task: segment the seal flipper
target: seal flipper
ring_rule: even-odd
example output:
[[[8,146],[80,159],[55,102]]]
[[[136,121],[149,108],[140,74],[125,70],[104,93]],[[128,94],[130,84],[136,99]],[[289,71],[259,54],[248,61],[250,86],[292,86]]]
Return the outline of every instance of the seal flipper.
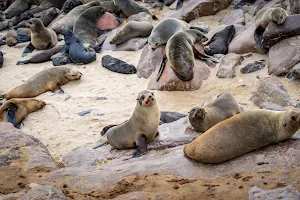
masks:
[[[160,68],[157,75],[156,82],[158,82],[164,70],[166,64],[168,60],[167,58],[163,58]]]
[[[193,46],[193,51],[195,56],[199,59],[203,61],[207,61],[215,63],[219,63],[219,61],[215,58],[211,56],[206,55],[202,53],[195,48],[195,46]]]
[[[107,125],[109,126],[105,126],[102,130],[100,134],[101,134],[101,136],[105,135],[107,131],[111,128],[115,126],[118,126],[116,125]]]
[[[15,64],[18,65],[24,65],[30,63],[30,61],[29,60],[25,60],[23,61],[19,61]]]
[[[176,10],[178,10],[182,8],[183,4],[183,0],[178,0],[176,7]]]
[[[55,89],[54,89],[53,93],[58,94],[64,94],[64,91],[59,87]]]
[[[0,46],[5,45],[6,45],[6,42],[4,40],[0,40]]]
[[[105,146],[109,144],[108,141],[105,141],[105,142],[94,147],[91,149],[96,149],[100,147]]]
[[[16,114],[18,107],[16,104],[12,103],[11,102],[6,110],[6,115],[7,121],[13,124],[14,126],[16,122]]]
[[[24,57],[33,52],[35,48],[34,47],[31,42],[29,44],[24,50],[22,54],[22,57]]]
[[[190,29],[193,29],[198,30],[204,34],[207,34],[208,33],[208,29],[204,29],[200,27],[195,26],[191,26]]]
[[[144,135],[140,135],[137,137],[137,141],[136,143],[137,147],[134,151],[132,157],[132,158],[136,158],[141,156],[147,153],[147,149],[146,136]]]
[[[0,100],[3,100],[5,98],[5,94],[1,95],[0,96]]]
[[[258,44],[260,48],[266,52],[268,52],[268,49],[265,48],[262,43],[263,35],[263,34],[265,30],[265,29],[261,27],[257,27],[255,30],[254,35],[255,40],[257,44]]]

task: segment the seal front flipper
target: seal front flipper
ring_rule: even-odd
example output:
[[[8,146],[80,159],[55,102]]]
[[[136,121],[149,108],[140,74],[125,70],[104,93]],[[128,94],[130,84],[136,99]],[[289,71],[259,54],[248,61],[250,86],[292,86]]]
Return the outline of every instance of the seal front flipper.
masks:
[[[29,44],[25,49],[22,54],[22,57],[24,57],[33,52],[35,48],[34,47],[31,42]]]
[[[176,7],[176,10],[178,10],[182,8],[183,4],[183,0],[178,0]]]
[[[157,75],[156,82],[158,82],[164,70],[166,64],[168,60],[167,58],[163,58],[160,68]]]
[[[202,53],[195,48],[195,46],[193,46],[193,50],[195,57],[201,60],[206,62],[207,61],[215,63],[219,63],[219,61],[215,58],[211,56],[206,55]]]
[[[268,49],[265,48],[262,43],[263,35],[263,34],[265,30],[265,29],[261,27],[257,27],[254,33],[254,37],[256,42],[259,46],[260,48],[266,52],[268,52]]]
[[[31,61],[27,60],[23,60],[25,61],[19,61],[15,64],[18,65],[24,65],[29,63]]]
[[[145,135],[140,135],[137,137],[137,141],[136,143],[137,147],[134,151],[132,157],[132,158],[136,158],[141,156],[147,153],[147,146],[146,139]]]
[[[11,102],[6,110],[6,115],[7,121],[13,124],[14,126],[16,122],[16,114],[18,107],[16,104],[12,103]]]
[[[94,147],[91,149],[96,149],[100,147],[108,145],[109,143],[110,142],[106,141],[105,142]]]
[[[53,93],[58,94],[64,94],[64,91],[59,87],[55,89],[54,89]]]
[[[107,125],[109,126],[105,126],[102,130],[100,134],[101,134],[101,136],[105,135],[107,131],[111,128],[115,126],[118,126],[116,125]]]

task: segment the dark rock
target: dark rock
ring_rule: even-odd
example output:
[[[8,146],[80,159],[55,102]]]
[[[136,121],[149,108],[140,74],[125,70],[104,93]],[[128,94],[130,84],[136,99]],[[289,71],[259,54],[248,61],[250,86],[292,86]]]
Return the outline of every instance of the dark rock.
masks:
[[[177,6],[179,0],[175,0],[174,3],[173,3],[168,7],[172,10],[176,10]]]
[[[114,72],[125,74],[132,74],[136,73],[136,68],[132,65],[130,65],[125,62],[121,60],[108,55],[107,55],[103,57],[102,58],[102,66]]]
[[[139,62],[137,66],[137,74],[139,78],[142,77],[148,79],[150,76],[155,70],[155,69],[159,68],[163,60],[163,54],[165,47],[164,45],[160,46],[154,50],[148,45],[147,43],[143,49]]]
[[[285,22],[281,25],[276,24],[278,23],[273,22],[269,23],[269,24],[263,34],[263,37],[262,44],[265,48],[269,48],[278,42],[284,39],[292,37],[298,35],[300,35],[300,23],[299,25],[300,18],[300,14],[296,14],[298,15],[292,15],[287,17]]]
[[[261,61],[257,61],[251,62],[246,65],[240,69],[240,72],[243,74],[252,73],[259,70],[263,69],[265,66],[265,60],[259,60]]]
[[[140,12],[140,13],[133,15],[129,16],[127,20],[128,22],[131,21],[147,21],[152,22],[152,16],[149,14],[145,12]]]
[[[263,190],[256,186],[252,187],[249,191],[249,200],[272,200],[276,199],[289,200],[295,200],[300,199],[300,193],[291,185],[286,187],[270,190]]]
[[[272,103],[265,102],[261,104],[260,108],[263,109],[270,110],[281,111],[285,111],[286,109],[281,106],[278,105],[273,103]]]
[[[289,0],[290,4],[290,9],[291,15],[300,14],[300,1],[298,0]]]
[[[232,78],[236,77],[235,72],[235,68],[239,65],[240,65],[244,58],[240,55],[234,53],[230,53],[226,55],[222,58],[222,59],[218,70],[216,76],[219,78]]]
[[[56,54],[51,57],[52,63],[55,66],[60,66],[68,64],[72,62],[67,54],[59,53]]]
[[[178,120],[184,117],[186,117],[186,115],[184,114],[175,112],[161,111],[161,115],[160,120],[164,123],[170,123]]]
[[[261,107],[263,103],[267,102],[269,103],[273,103],[278,105],[284,107],[291,105],[291,102],[290,97],[287,91],[283,86],[281,82],[276,78],[272,77],[266,77],[268,78],[263,78],[259,80],[258,86],[256,91],[253,94],[250,100],[256,105],[256,106]]]
[[[167,62],[164,70],[158,82],[156,80],[157,75],[159,70],[159,68],[157,68],[155,72],[151,74],[150,80],[148,85],[148,89],[152,90],[156,90],[179,91],[191,91],[196,90],[200,88],[202,84],[202,81],[207,79],[210,75],[210,71],[208,67],[204,62],[197,60],[195,60],[194,73],[194,78],[190,81],[183,81],[179,79],[172,69],[169,64],[169,62]]]
[[[270,48],[268,56],[268,64],[267,62],[268,69],[268,73],[280,76],[286,75],[296,64],[300,62],[300,36],[293,36],[295,37],[288,38],[281,41],[276,44]]]
[[[241,25],[245,25],[245,20],[244,11],[240,9],[236,9],[238,10],[231,11],[233,12],[227,15],[223,18],[220,20],[220,24],[223,25],[223,24],[226,25],[234,25],[236,24]]]
[[[91,113],[93,111],[98,109],[88,109],[90,110],[85,110],[77,113],[79,116],[83,116]]]

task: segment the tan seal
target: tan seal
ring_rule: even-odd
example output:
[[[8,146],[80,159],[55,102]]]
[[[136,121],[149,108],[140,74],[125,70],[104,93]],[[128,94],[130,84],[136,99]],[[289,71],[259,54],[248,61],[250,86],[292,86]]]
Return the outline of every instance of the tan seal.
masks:
[[[118,149],[127,149],[136,147],[136,150],[134,152],[133,157],[137,157],[141,155],[146,153],[147,149],[147,143],[153,140],[157,133],[160,120],[160,110],[157,102],[152,92],[145,90],[138,94],[136,106],[134,112],[129,120],[120,125],[115,126],[111,128],[106,132],[108,141],[109,144]]]
[[[273,21],[277,23],[279,25],[284,23],[288,15],[285,9],[284,9],[280,7],[277,7],[273,8],[266,8],[262,9],[256,14],[255,19],[256,27],[260,27],[264,29],[266,28],[271,21]]]
[[[34,112],[42,108],[46,105],[46,103],[42,101],[34,99],[13,99],[6,101],[0,108],[0,122],[9,122],[11,123],[15,126],[19,125],[25,118],[29,113]]]
[[[3,97],[7,99],[16,98],[28,98],[35,97],[39,95],[48,91],[53,91],[60,88],[60,86],[61,86],[69,82],[69,81],[81,79],[82,73],[77,70],[76,68],[66,67],[52,67],[52,68],[44,70],[36,74],[30,78],[24,83],[22,85],[18,86],[7,93],[1,96],[3,99]]]
[[[191,143],[185,146],[184,151],[185,155],[192,159],[205,163],[220,163],[237,157],[262,147],[289,139],[293,135],[295,134],[300,127],[300,110],[281,111],[255,110],[249,111],[243,112],[219,123],[208,130]]]
[[[127,41],[132,38],[139,37],[148,37],[150,34],[153,28],[153,24],[147,21],[137,22],[139,21],[129,21],[120,29],[112,39],[110,42],[110,44],[120,44]]]
[[[217,96],[213,101],[201,107],[193,107],[189,113],[189,120],[194,129],[201,132],[204,132],[218,123],[237,114],[241,112],[239,106],[237,102],[231,94],[227,92],[225,92],[218,95]]]

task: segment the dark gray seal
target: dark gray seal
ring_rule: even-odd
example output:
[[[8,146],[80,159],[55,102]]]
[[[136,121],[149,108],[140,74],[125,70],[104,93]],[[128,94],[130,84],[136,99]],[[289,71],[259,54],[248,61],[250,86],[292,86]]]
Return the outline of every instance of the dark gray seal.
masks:
[[[115,58],[111,57],[113,56],[105,55],[107,56],[102,57],[102,66],[105,68],[110,70],[114,72],[125,74],[135,74],[137,72],[135,67],[132,65],[130,65],[123,61],[119,59]]]

